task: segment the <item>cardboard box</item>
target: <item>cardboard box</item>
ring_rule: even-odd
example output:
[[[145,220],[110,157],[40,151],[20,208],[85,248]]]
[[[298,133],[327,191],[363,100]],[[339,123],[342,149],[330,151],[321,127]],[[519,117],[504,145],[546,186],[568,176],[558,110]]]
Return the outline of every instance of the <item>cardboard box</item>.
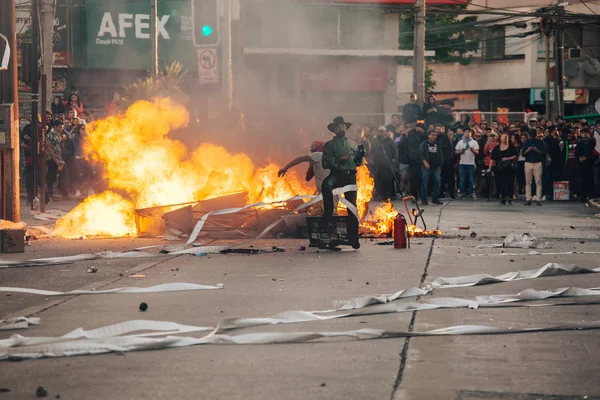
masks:
[[[25,231],[21,229],[6,229],[4,230],[0,230],[0,253],[24,253],[25,241]]]
[[[569,182],[567,181],[558,181],[554,183],[554,191],[553,193],[555,202],[556,201],[566,201],[570,200],[570,193]]]

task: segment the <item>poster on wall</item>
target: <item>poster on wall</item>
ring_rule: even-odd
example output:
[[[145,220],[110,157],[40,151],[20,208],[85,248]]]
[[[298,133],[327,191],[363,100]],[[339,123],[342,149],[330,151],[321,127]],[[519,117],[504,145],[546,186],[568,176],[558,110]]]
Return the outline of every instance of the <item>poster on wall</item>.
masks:
[[[589,104],[589,90],[582,88],[564,88],[564,103],[572,103],[580,105]],[[530,104],[544,104],[548,95],[546,89],[537,88],[535,89],[531,89],[530,94]],[[555,100],[555,93],[554,88],[550,88],[549,99],[551,102]]]
[[[85,0],[84,23],[85,31],[83,36],[84,62],[85,67],[94,68],[151,69],[151,28],[150,23],[151,1],[97,0]],[[169,64],[175,61],[181,62],[186,70],[196,71],[198,67],[196,50],[192,43],[191,2],[187,0],[167,0],[158,2],[158,14],[157,27],[159,39],[159,65]]]

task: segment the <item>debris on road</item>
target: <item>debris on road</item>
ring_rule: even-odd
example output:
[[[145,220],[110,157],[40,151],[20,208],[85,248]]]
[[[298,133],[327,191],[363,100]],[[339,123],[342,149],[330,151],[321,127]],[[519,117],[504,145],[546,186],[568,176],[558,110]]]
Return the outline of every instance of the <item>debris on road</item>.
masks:
[[[145,312],[148,308],[148,307],[147,303],[143,302],[139,305],[139,310],[143,312]]]
[[[220,253],[225,254],[253,254],[274,253],[285,252],[285,249],[274,246],[270,249],[266,249],[244,248],[232,248],[220,251]]]
[[[529,235],[528,233],[520,234],[511,233],[505,238],[503,243],[499,244],[483,245],[477,246],[477,248],[524,248],[547,249],[552,248],[551,242],[541,242],[536,238]]]
[[[90,267],[85,271],[88,273],[95,273],[97,272],[97,268],[93,266],[91,267]]]
[[[473,239],[477,237],[477,234],[474,230],[472,233],[471,231],[470,237]]]
[[[469,230],[470,228],[470,226],[466,225],[462,225],[458,226],[458,229],[461,230]]]
[[[45,397],[49,394],[43,386],[38,386],[36,390],[36,397]]]

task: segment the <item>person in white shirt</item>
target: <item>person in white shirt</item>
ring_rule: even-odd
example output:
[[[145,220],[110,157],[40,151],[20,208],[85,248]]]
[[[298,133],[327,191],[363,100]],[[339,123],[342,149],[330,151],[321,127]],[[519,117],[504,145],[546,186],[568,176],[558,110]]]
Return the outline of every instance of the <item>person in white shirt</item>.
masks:
[[[306,180],[310,181],[314,175],[317,195],[321,193],[321,187],[324,180],[331,172],[327,169],[323,168],[322,161],[324,142],[316,141],[311,144],[311,149],[308,155],[298,157],[291,161],[284,167],[278,171],[278,176],[281,177],[285,175],[290,168],[305,162],[311,163],[306,175]],[[322,201],[315,204],[311,210],[309,215],[323,215]],[[337,207],[334,207],[334,215],[337,215]],[[334,198],[334,204],[338,203],[336,195]]]
[[[472,132],[468,129],[464,131],[463,139],[458,142],[455,148],[456,154],[460,156],[459,170],[460,178],[460,198],[463,198],[470,193],[475,201],[476,200],[475,187],[475,160],[479,150],[478,142],[471,138]]]

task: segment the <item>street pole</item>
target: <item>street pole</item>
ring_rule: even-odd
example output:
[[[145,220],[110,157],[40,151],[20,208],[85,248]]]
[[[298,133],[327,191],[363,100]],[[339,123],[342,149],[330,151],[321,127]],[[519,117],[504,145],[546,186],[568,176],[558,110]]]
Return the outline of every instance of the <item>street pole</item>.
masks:
[[[555,81],[556,85],[555,96],[557,107],[557,115],[564,116],[564,78],[563,67],[564,69],[563,58],[564,47],[563,40],[563,27],[561,22],[557,22],[555,32],[555,61],[556,77]]]
[[[414,37],[414,50],[413,63],[414,67],[413,92],[417,94],[419,100],[424,102],[425,98],[425,48],[426,0],[417,0],[416,3],[415,28]]]
[[[55,0],[41,0],[40,11],[41,18],[40,23],[42,58],[42,74],[47,76],[47,81],[42,83],[42,92],[45,92],[46,96],[51,96],[52,92],[51,88],[54,58],[53,47],[54,24],[55,16]],[[48,105],[52,101],[47,97],[45,99]],[[42,113],[45,113],[46,109],[45,108],[41,108]]]
[[[228,0],[227,13],[227,28],[228,32],[227,35],[227,44],[228,48],[227,59],[227,78],[228,85],[227,89],[228,101],[228,111],[232,111],[233,105],[233,77],[232,54],[232,0]]]
[[[0,180],[0,218],[16,222],[20,222],[20,161],[18,123],[19,114],[18,109],[18,77],[16,27],[16,9],[15,0],[0,0],[0,32],[5,35],[12,52],[6,70],[0,71],[0,104],[13,104],[13,115],[8,117],[12,119],[11,135],[9,139],[12,144],[11,149],[0,150],[0,173],[4,179]]]
[[[157,0],[151,0],[151,36],[152,44],[151,42],[152,50],[152,70],[151,68],[153,78],[158,78],[158,69],[159,71],[158,62],[158,11]]]
[[[41,81],[42,92],[41,101],[41,107],[43,119],[43,123],[41,131],[42,138],[41,141],[41,147],[39,156],[43,161],[40,167],[40,176],[43,182],[47,174],[47,166],[45,161],[46,157],[47,129],[45,121],[45,112],[47,105],[47,95],[48,79],[47,75],[43,74]],[[42,184],[40,187],[40,212],[45,214],[46,208],[46,201],[45,203],[46,195],[46,185]]]
[[[546,55],[545,59],[546,69],[546,84],[545,111],[545,115],[547,119],[551,119],[550,112],[550,78],[548,72],[550,68],[550,42],[548,34],[544,34]]]
[[[39,81],[38,83],[39,66],[38,62],[39,54],[38,50],[39,40],[39,7],[38,0],[32,0],[31,7],[31,58],[31,104],[32,149],[33,183],[33,198],[37,197],[37,187],[40,180],[37,172],[38,162],[39,146],[38,99]],[[46,199],[39,199],[40,203]],[[33,201],[32,208],[33,210]]]

